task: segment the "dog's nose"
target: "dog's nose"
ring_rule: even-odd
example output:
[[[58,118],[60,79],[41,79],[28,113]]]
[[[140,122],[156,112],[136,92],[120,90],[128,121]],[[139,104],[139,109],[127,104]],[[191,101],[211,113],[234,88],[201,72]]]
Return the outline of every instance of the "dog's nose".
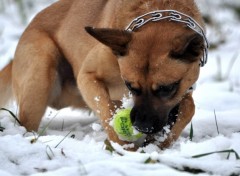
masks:
[[[134,127],[139,131],[146,134],[153,134],[161,131],[164,126],[166,123],[166,122],[165,118],[163,118],[159,117],[158,113],[153,110],[147,109],[140,107],[139,108],[135,107],[134,107],[131,112],[130,117],[131,115],[131,120]]]

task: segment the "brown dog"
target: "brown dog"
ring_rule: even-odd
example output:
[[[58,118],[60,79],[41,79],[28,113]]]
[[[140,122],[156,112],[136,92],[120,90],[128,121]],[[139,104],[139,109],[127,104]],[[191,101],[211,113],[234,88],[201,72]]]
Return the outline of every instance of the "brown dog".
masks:
[[[131,113],[131,119],[134,126],[140,131],[147,134],[149,139],[153,139],[152,135],[162,130],[166,124],[172,125],[171,133],[165,141],[159,144],[160,148],[168,147],[172,141],[176,140],[185,126],[189,123],[194,113],[194,105],[192,97],[187,91],[198,79],[201,58],[203,57],[205,44],[200,26],[200,34],[187,25],[186,18],[190,16],[189,20],[194,20],[203,27],[203,21],[193,0],[130,0],[91,0],[87,1],[79,0],[60,0],[38,14],[24,32],[17,47],[14,60],[0,73],[0,90],[1,95],[0,106],[7,102],[12,89],[19,106],[19,118],[28,131],[37,130],[42,117],[48,105],[59,109],[67,106],[88,107],[98,114],[110,140],[123,144],[128,142],[120,141],[109,123],[116,108],[119,107],[121,98],[130,90],[133,95],[135,104]],[[148,22],[136,27],[139,23],[134,21],[130,24],[132,20],[144,14],[143,19]],[[161,14],[164,18],[156,21],[154,17],[161,18]],[[170,10],[155,12],[157,10]]]

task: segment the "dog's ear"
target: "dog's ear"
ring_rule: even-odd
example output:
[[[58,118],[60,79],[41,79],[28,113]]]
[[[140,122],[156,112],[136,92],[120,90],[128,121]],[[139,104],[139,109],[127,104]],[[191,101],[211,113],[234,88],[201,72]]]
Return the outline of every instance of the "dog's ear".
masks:
[[[132,38],[132,36],[131,32],[127,32],[129,31],[115,29],[101,28],[85,27],[85,29],[89,34],[102,43],[111,48],[114,54],[118,56],[123,56],[127,54],[128,49],[128,45]]]

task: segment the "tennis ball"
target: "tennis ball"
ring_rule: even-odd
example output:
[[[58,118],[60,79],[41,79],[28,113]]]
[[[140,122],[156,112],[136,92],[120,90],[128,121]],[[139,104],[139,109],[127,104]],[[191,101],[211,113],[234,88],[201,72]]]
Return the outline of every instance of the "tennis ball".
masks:
[[[131,109],[124,109],[117,112],[117,113],[114,117],[113,122],[113,126],[114,130],[117,134],[120,140],[131,142],[137,141],[138,139],[142,137],[143,134],[135,129],[132,125],[131,121],[130,116]]]

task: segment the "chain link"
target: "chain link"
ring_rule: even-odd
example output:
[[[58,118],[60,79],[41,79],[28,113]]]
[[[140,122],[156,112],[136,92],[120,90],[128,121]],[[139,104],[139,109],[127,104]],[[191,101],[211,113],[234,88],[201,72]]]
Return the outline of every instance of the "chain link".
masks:
[[[151,12],[150,12],[140,16],[136,18],[127,26],[125,30],[132,32],[145,25],[146,23],[151,22],[157,22],[162,20],[167,19],[170,21],[173,21],[182,23],[186,24],[186,26],[193,30],[197,33],[203,37],[204,41],[204,48],[203,53],[204,51],[203,57],[200,61],[200,65],[203,67],[207,62],[208,52],[209,44],[204,31],[202,27],[191,17],[187,15],[177,11],[173,10],[159,10]]]

